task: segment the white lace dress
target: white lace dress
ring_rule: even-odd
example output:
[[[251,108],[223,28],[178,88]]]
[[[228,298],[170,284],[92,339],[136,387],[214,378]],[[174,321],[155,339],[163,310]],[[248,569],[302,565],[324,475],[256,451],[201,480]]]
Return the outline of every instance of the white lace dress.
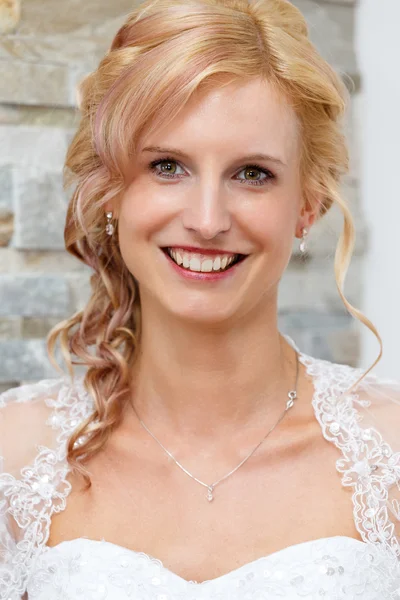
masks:
[[[313,408],[323,436],[341,451],[335,466],[341,475],[342,485],[351,487],[354,510],[354,521],[363,541],[344,536],[338,536],[303,542],[251,562],[215,579],[200,583],[185,580],[169,570],[158,560],[138,551],[129,550],[112,543],[81,538],[63,542],[54,547],[46,546],[52,515],[66,507],[71,486],[66,479],[69,469],[66,461],[66,441],[76,425],[90,414],[93,408],[92,399],[84,388],[82,376],[73,381],[65,377],[14,388],[0,395],[0,435],[2,460],[0,481],[0,599],[16,600],[22,598],[32,600],[218,600],[327,599],[400,600],[400,383],[369,376],[350,394],[345,392],[363,371],[299,354],[314,384]]]

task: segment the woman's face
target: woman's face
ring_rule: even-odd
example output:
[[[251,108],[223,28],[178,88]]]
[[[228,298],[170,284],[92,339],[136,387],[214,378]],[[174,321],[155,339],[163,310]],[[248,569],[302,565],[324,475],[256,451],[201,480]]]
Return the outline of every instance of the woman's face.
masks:
[[[309,226],[314,217],[303,209],[299,170],[300,144],[298,125],[294,112],[265,80],[255,79],[245,83],[230,83],[224,87],[199,90],[184,110],[166,127],[141,140],[129,176],[130,182],[117,207],[107,206],[118,220],[119,242],[122,256],[129,270],[138,282],[143,309],[152,306],[185,319],[215,324],[242,317],[255,310],[276,309],[277,286],[290,258],[294,236],[300,237],[302,227]],[[239,255],[246,257],[234,266],[228,266]]]

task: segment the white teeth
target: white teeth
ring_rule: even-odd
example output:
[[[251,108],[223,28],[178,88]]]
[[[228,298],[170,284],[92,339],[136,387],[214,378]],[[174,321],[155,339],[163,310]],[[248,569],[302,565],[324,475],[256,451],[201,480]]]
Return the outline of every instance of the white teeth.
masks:
[[[179,252],[172,249],[168,249],[168,253],[173,260],[179,265],[194,272],[205,272],[220,271],[228,268],[237,257],[239,255],[223,256],[218,256],[214,259],[198,255],[193,256],[193,254],[181,251]]]
[[[201,271],[201,262],[200,260],[196,258],[192,258],[190,261],[189,265],[189,269],[193,271],[197,271],[197,272]]]
[[[221,261],[220,257],[217,257],[213,262],[213,269],[215,270],[219,270],[221,267]]]
[[[211,272],[213,269],[213,261],[210,259],[203,261],[203,263],[201,265],[201,271],[204,272]]]

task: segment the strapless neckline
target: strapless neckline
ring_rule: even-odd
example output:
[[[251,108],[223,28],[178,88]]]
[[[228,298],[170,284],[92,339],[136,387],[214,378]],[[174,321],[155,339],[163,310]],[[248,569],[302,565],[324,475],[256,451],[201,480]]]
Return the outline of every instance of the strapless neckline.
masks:
[[[179,582],[181,585],[200,586],[216,584],[236,577],[243,572],[250,571],[260,564],[278,560],[284,557],[290,560],[291,555],[297,555],[302,551],[310,548],[310,546],[316,546],[325,545],[330,543],[341,542],[350,549],[352,548],[366,551],[372,546],[370,544],[349,536],[336,535],[308,540],[291,545],[255,559],[214,578],[200,582],[193,580],[188,580],[166,567],[161,560],[153,556],[138,550],[134,550],[103,539],[97,540],[84,537],[75,538],[71,540],[66,540],[52,546],[44,545],[44,554],[55,552],[57,553],[61,552],[65,549],[70,551],[75,546],[85,546],[89,549],[102,547],[107,548],[110,552],[123,553],[131,556],[134,560],[141,561],[150,565],[157,565],[160,570],[169,578]]]

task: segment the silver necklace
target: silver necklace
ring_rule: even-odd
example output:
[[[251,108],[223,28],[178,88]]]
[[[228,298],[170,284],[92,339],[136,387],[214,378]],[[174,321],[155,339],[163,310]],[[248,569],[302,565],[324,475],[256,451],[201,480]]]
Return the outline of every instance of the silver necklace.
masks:
[[[206,498],[210,503],[214,498],[213,494],[216,486],[237,471],[256,451],[270,434],[282,420],[289,409],[293,407],[294,402],[297,398],[297,388],[299,372],[299,362],[297,352],[296,354],[296,374],[295,389],[288,392],[288,398],[285,409],[279,418],[253,450],[233,469],[223,477],[211,484],[208,484],[200,480],[193,475],[182,465],[175,458],[149,429],[138,415],[135,408],[132,403],[132,407],[140,423],[143,427],[161,447],[165,452],[175,463],[178,467],[195,481],[208,489]]]

